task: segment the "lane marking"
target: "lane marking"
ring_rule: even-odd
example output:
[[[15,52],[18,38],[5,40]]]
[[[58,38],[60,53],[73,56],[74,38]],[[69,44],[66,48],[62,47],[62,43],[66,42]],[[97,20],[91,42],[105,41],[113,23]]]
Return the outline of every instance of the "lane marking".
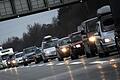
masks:
[[[108,62],[110,61],[94,61],[92,62],[88,63],[90,64],[103,64]]]
[[[55,65],[64,65],[66,63],[62,62],[57,64]]]
[[[73,64],[81,64],[83,62],[73,62],[69,64],[75,65]]]
[[[52,62],[48,62],[50,63],[46,63],[46,66],[51,66],[55,64]]]
[[[46,65],[44,64],[39,64],[38,66],[40,67]]]

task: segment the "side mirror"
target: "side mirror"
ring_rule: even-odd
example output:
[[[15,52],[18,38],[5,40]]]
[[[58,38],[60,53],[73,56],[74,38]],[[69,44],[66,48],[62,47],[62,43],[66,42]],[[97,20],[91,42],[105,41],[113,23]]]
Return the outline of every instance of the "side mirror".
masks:
[[[99,36],[99,33],[97,32],[93,34],[96,36]]]

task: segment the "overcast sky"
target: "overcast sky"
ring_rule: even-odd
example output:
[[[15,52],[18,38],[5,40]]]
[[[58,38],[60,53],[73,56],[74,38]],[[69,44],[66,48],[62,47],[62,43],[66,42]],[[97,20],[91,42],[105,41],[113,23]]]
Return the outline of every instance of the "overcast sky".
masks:
[[[0,22],[0,43],[4,43],[2,42],[5,41],[9,38],[8,37],[16,36],[17,37],[22,37],[22,34],[25,32],[27,32],[27,25],[31,24],[32,26],[34,23],[47,24],[48,24],[52,22],[52,18],[55,17],[57,17],[58,13],[57,10],[53,10],[45,12],[44,12],[37,14],[32,15],[20,18],[10,20],[2,22]]]

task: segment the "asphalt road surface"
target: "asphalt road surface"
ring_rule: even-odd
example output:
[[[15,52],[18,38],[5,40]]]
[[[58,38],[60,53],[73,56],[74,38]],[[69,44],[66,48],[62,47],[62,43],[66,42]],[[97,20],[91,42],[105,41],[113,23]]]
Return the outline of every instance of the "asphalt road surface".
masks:
[[[69,59],[62,62],[56,61],[55,60],[44,64],[45,63],[36,64],[34,65],[32,64],[28,66],[22,66],[15,68],[5,69],[0,71],[0,80],[120,80],[120,58],[116,56],[110,56],[112,57],[104,58],[100,58],[100,59],[97,57],[86,59],[87,58],[82,58],[75,60],[71,60]]]

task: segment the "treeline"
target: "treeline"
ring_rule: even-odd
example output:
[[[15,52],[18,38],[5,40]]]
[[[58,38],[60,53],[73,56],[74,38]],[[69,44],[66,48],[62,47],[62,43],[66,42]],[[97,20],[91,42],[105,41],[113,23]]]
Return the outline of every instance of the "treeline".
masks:
[[[28,31],[27,33],[23,33],[23,37],[22,38],[14,37],[8,38],[8,40],[4,43],[3,44],[3,48],[7,48],[11,47],[15,50],[13,51],[23,51],[21,50],[27,47],[33,46],[37,46],[40,47],[43,37],[47,35],[51,35],[59,38],[66,36],[71,33],[77,31],[77,25],[78,27],[81,23],[83,21],[89,18],[96,16],[96,10],[102,6],[105,5],[109,4],[109,0],[88,0],[88,2],[75,4],[73,5],[65,6],[59,9],[58,12],[58,18],[54,17],[51,24],[44,24],[42,25],[38,23],[36,23],[33,25],[28,25]]]

